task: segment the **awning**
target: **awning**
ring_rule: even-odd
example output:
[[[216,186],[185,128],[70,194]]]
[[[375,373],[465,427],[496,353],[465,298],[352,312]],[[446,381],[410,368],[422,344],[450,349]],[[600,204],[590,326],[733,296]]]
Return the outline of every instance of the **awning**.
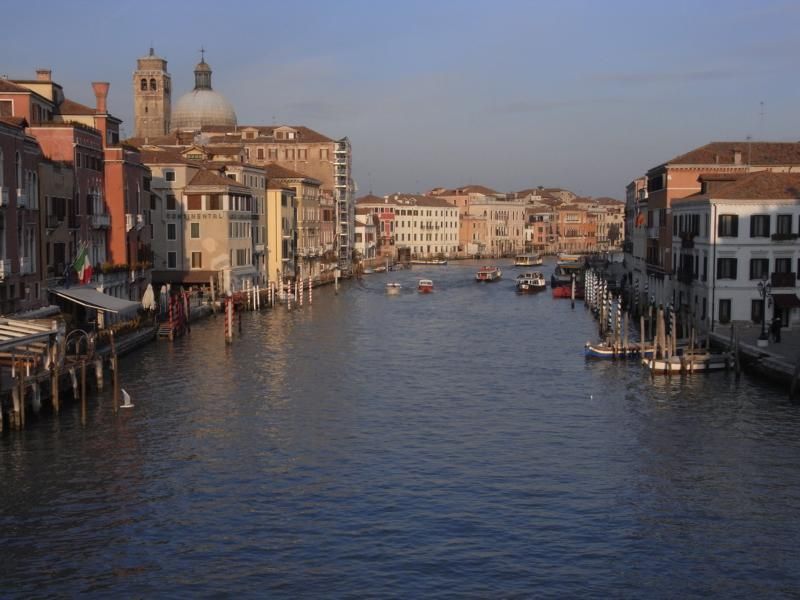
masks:
[[[772,294],[773,299],[776,307],[789,309],[790,308],[800,307],[800,298],[795,294]]]
[[[58,296],[76,303],[99,311],[117,314],[136,313],[140,307],[139,303],[114,297],[98,291],[94,288],[86,286],[79,287],[60,288],[53,288],[48,291]]]
[[[0,351],[12,351],[16,348],[25,348],[39,350],[45,348],[50,337],[58,334],[58,328],[53,320],[28,320],[0,319]]]

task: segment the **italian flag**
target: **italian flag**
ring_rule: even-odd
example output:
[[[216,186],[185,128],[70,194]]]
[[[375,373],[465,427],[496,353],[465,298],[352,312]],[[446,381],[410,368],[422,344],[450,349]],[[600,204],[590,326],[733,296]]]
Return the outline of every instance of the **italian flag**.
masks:
[[[88,257],[87,245],[83,245],[80,250],[76,259],[73,264],[73,268],[77,274],[80,283],[85,284],[91,280],[93,270]]]

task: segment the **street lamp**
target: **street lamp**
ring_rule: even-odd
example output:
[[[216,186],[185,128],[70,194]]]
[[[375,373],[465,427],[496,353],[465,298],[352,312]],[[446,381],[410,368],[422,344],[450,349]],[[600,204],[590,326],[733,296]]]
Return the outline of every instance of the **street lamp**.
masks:
[[[766,346],[768,342],[768,337],[766,327],[766,299],[771,293],[771,283],[765,279],[757,283],[757,288],[762,301],[762,316],[761,314],[762,322],[761,333],[758,343],[759,346]]]

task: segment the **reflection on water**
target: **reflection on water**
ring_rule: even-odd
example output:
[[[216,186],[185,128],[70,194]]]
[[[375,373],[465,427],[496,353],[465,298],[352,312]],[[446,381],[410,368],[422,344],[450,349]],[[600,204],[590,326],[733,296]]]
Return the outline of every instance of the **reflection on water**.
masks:
[[[636,365],[583,360],[582,346],[595,330],[586,310],[543,294],[520,296],[513,292],[514,269],[508,266],[500,283],[478,284],[472,278],[476,263],[375,275],[343,285],[337,296],[331,288],[315,290],[313,307],[244,315],[242,336],[226,347],[221,317],[194,326],[190,337],[149,347],[122,360],[123,383],[137,407],[114,417],[105,394],[94,399],[87,428],[80,427],[77,404],[69,404],[59,419],[44,415],[22,434],[5,432],[0,443],[0,565],[0,585],[4,595],[105,595],[436,596],[778,596],[796,591],[800,572],[794,548],[798,537],[800,416],[781,391],[728,373],[652,379]],[[431,277],[437,292],[417,295],[416,280]],[[400,296],[386,296],[383,285],[391,279],[404,284]]]

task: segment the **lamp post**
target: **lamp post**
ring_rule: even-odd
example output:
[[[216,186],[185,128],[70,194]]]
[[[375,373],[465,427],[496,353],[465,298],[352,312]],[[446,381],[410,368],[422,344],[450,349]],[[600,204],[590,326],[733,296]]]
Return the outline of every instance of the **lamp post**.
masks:
[[[757,288],[762,301],[762,313],[761,318],[762,322],[761,333],[756,344],[762,348],[768,345],[768,337],[766,327],[766,299],[771,293],[771,283],[765,279],[757,283]]]

